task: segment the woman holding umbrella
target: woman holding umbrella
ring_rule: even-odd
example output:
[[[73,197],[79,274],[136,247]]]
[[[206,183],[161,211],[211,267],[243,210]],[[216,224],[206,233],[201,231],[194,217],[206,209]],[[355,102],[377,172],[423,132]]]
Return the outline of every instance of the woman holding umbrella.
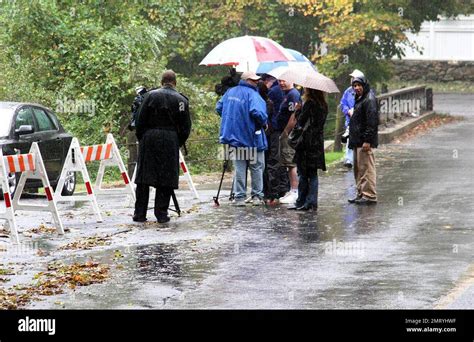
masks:
[[[302,133],[303,137],[301,142],[296,148],[294,161],[297,165],[297,169],[299,178],[298,197],[294,207],[287,208],[291,210],[305,211],[312,210],[317,210],[318,190],[318,169],[325,171],[326,169],[324,149],[324,126],[328,112],[328,106],[326,102],[324,93],[322,91],[309,88],[305,88],[303,97],[304,103],[302,109],[298,111],[296,115],[297,125],[300,127],[306,127]]]
[[[304,87],[303,106],[296,116],[297,123],[297,127],[303,128],[302,140],[295,149],[296,151],[294,160],[297,165],[299,179],[298,198],[294,206],[288,209],[305,210],[317,210],[318,180],[317,169],[326,170],[324,150],[324,126],[328,112],[328,107],[326,102],[324,93],[338,93],[339,90],[333,80],[321,74],[312,68],[305,63],[299,63],[284,67],[279,67],[269,72],[269,74],[277,78],[286,80]]]

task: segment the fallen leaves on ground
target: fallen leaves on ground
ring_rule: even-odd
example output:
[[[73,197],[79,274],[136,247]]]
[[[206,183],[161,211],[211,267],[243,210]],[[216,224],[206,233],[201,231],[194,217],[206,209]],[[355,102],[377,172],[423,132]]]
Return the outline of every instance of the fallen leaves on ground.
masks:
[[[109,245],[111,242],[110,243],[111,237],[108,235],[104,236],[97,236],[87,237],[67,244],[63,246],[59,247],[59,250],[88,250],[94,248],[92,247]]]
[[[14,269],[12,268],[6,268],[0,267],[0,275],[12,275],[16,274],[14,273]]]
[[[24,234],[25,236],[25,233],[29,234],[45,234],[43,233],[49,234],[53,234],[57,231],[55,227],[47,227],[46,225],[42,224],[38,226],[38,227],[27,230]]]
[[[181,211],[181,213],[188,214],[195,212],[197,212],[201,209],[200,206],[195,204],[191,208],[187,209]]]
[[[49,296],[63,293],[65,287],[73,289],[79,286],[87,286],[92,284],[101,283],[109,277],[110,266],[91,261],[84,263],[76,263],[68,265],[58,262],[49,263],[47,271],[38,273],[34,277],[36,283],[30,286],[23,286],[19,285],[6,289],[0,289],[0,310],[6,310],[17,309],[42,296]]]
[[[42,249],[38,249],[36,254],[41,257],[42,257],[50,255],[50,252],[46,251]]]
[[[409,131],[400,136],[393,141],[396,143],[402,143],[406,141],[419,135],[425,134],[431,130],[445,124],[461,120],[459,118],[454,116],[442,115],[438,115],[420,124]]]

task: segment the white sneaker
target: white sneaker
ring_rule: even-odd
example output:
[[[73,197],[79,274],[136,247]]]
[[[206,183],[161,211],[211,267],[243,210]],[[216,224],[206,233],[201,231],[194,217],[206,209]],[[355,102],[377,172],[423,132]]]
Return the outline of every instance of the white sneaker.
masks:
[[[284,197],[280,198],[279,202],[282,204],[294,204],[296,201],[298,197],[298,193],[297,192],[289,191]]]
[[[253,203],[253,199],[251,195],[250,197],[248,197],[245,201],[246,204],[252,204]]]
[[[265,201],[261,198],[260,198],[257,196],[255,196],[252,201],[252,205],[255,206],[261,206],[265,205]]]
[[[246,206],[246,204],[244,200],[238,200],[234,199],[233,201],[232,199],[231,205],[234,206]]]

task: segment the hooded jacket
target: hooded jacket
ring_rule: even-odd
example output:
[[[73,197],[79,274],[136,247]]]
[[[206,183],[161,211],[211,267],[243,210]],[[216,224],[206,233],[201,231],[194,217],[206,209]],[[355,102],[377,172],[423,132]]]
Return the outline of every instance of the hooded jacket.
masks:
[[[228,144],[235,147],[256,147],[259,152],[267,149],[267,141],[262,129],[267,122],[266,104],[258,92],[257,88],[244,81],[240,81],[239,85],[228,90],[216,106],[216,111],[222,116],[219,140],[223,144]]]
[[[349,131],[349,148],[354,149],[357,147],[362,147],[363,143],[370,143],[372,148],[376,148],[378,145],[378,133],[379,115],[377,99],[373,91],[370,90],[370,86],[365,77],[356,77],[351,84],[357,82],[363,85],[363,95],[355,100],[354,111],[350,120]]]

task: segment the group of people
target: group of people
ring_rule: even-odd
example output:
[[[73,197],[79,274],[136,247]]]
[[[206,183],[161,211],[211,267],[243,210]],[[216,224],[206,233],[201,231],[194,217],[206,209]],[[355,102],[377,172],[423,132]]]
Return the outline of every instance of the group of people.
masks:
[[[244,72],[238,85],[228,90],[216,105],[216,111],[221,116],[220,143],[229,145],[230,157],[234,163],[235,172],[233,189],[234,197],[232,204],[237,206],[270,204],[274,205],[279,203],[290,204],[289,209],[300,210],[315,210],[317,206],[318,179],[317,169],[326,170],[324,151],[324,126],[328,112],[328,108],[323,91],[305,88],[302,96],[294,85],[284,80],[277,80],[270,75],[259,76],[252,72]],[[290,132],[297,126],[304,127],[302,139],[295,148],[289,145]],[[251,177],[251,192],[248,198],[246,192],[246,177],[249,168]],[[238,153],[232,158],[231,152],[244,149],[248,153]],[[248,156],[257,156],[251,160]]]
[[[324,127],[328,113],[328,105],[323,91],[303,87],[302,95],[290,82],[278,80],[269,75],[260,76],[252,72],[243,72],[237,85],[228,88],[216,105],[216,112],[221,116],[220,143],[228,145],[229,157],[234,163],[233,196],[232,206],[289,204],[288,210],[316,211],[318,206],[318,170],[326,170],[324,146]],[[176,74],[169,69],[162,76],[162,87],[147,92],[137,88],[137,98],[132,109],[135,113],[133,121],[139,143],[139,153],[135,183],[137,196],[133,221],[146,222],[150,185],[156,188],[154,213],[160,223],[169,221],[168,210],[170,199],[179,182],[179,149],[188,139],[191,129],[188,99],[176,90]],[[349,129],[347,163],[353,165],[357,192],[355,198],[348,199],[350,203],[368,204],[377,202],[375,160],[373,150],[378,144],[378,107],[376,97],[363,73],[356,69],[351,75],[351,85],[345,92],[341,101],[341,109],[347,116],[346,124]],[[251,193],[247,198],[247,175],[249,169],[251,178]],[[300,132],[299,136],[293,134],[296,129]]]
[[[324,91],[308,88],[303,88],[302,94],[290,83],[284,80],[277,80],[269,75],[259,76],[252,72],[244,72],[238,85],[227,90],[216,106],[216,111],[222,117],[219,140],[221,144],[229,145],[229,159],[234,161],[233,199],[232,204],[237,206],[270,204],[268,205],[289,204],[288,209],[301,211],[318,210],[318,170],[326,170],[324,147],[324,127],[328,113],[328,107]],[[364,74],[357,69],[351,75],[351,85],[345,92],[341,100],[341,107],[346,117],[346,125],[348,132],[347,150],[345,158],[345,165],[354,166],[357,193],[355,198],[348,199],[350,203],[363,204],[376,203],[376,174],[373,150],[378,144],[378,107],[376,98]],[[299,129],[301,137],[296,142],[291,142],[293,129]],[[247,198],[247,173],[249,169],[251,178],[251,193]],[[247,153],[238,153],[244,149]]]

